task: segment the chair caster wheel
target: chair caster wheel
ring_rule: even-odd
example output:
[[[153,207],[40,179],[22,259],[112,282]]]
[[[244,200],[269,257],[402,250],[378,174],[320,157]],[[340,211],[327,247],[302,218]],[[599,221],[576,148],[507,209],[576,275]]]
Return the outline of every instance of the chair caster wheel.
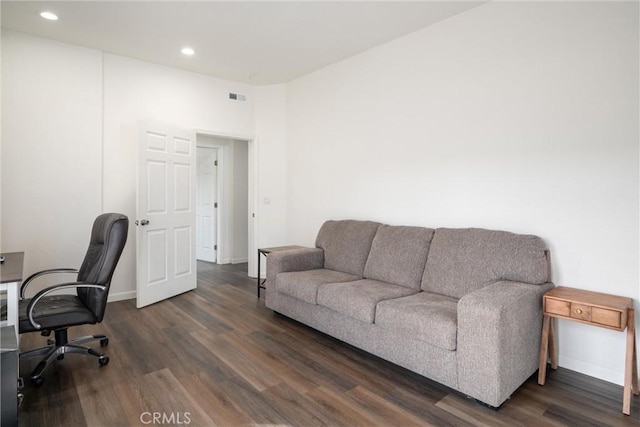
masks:
[[[108,338],[104,338],[100,340],[100,345],[103,347],[107,345],[108,345],[109,341],[109,339]]]
[[[102,356],[98,358],[98,363],[99,361],[100,366],[104,366],[108,364],[109,362],[109,357],[107,356]]]
[[[34,386],[39,387],[44,383],[44,379],[42,377],[38,376],[39,377],[31,378],[31,382]]]
[[[58,360],[63,360],[64,358],[64,354],[62,354],[58,356],[57,359]]]

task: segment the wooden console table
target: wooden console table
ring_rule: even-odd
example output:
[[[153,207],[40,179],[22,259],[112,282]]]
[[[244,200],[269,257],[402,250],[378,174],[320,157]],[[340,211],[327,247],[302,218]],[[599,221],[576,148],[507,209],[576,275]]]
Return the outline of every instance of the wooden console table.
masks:
[[[636,345],[635,340],[635,326],[633,300],[629,298],[566,287],[558,287],[544,294],[543,301],[543,324],[540,351],[538,384],[545,385],[548,352],[550,352],[551,364],[552,369],[557,369],[557,358],[552,318],[559,318],[620,331],[627,329],[625,374],[622,412],[626,415],[630,415],[631,394],[638,395],[638,383]]]
[[[288,246],[284,246],[267,248],[258,248],[258,261],[257,284],[257,297],[260,298],[260,289],[265,289],[266,278],[261,280],[261,255],[267,256],[269,253],[274,252],[286,250],[296,249],[303,248],[302,246],[292,245]]]

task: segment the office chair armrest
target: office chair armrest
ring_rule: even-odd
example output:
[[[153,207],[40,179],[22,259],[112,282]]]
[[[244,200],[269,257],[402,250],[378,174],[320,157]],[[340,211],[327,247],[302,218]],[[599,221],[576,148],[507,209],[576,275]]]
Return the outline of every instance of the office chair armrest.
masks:
[[[46,288],[36,294],[32,299],[27,307],[27,312],[29,319],[29,321],[33,327],[37,329],[41,329],[42,325],[36,322],[33,317],[33,311],[36,304],[45,296],[50,293],[54,291],[65,289],[90,288],[94,288],[102,290],[106,290],[106,286],[88,283],[80,282],[74,282],[72,283],[68,283],[56,285]]]
[[[42,276],[49,274],[62,273],[78,273],[78,269],[66,268],[55,268],[53,269],[49,269],[37,272],[33,274],[26,279],[24,281],[21,286],[20,291],[20,299],[24,299],[26,291],[27,286],[35,279]]]

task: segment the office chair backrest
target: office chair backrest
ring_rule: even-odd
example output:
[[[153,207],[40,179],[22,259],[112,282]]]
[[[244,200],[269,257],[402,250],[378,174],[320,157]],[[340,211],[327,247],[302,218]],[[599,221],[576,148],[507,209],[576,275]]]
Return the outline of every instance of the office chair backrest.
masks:
[[[106,213],[97,217],[93,225],[89,246],[86,255],[78,273],[77,281],[106,286],[106,290],[91,288],[77,288],[77,294],[79,298],[93,313],[99,322],[103,319],[109,290],[110,282],[127,239],[128,229],[128,216],[116,213]]]

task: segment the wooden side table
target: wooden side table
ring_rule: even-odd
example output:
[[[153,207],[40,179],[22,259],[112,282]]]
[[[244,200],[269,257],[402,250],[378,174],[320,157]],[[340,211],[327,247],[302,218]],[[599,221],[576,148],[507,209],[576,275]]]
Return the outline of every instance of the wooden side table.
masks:
[[[557,369],[557,359],[552,318],[560,318],[620,331],[627,329],[625,375],[622,412],[626,415],[630,415],[631,394],[638,395],[637,353],[635,339],[635,326],[633,300],[629,298],[566,287],[558,287],[544,294],[543,301],[543,324],[540,351],[538,384],[545,385],[548,351],[550,354],[552,369]]]
[[[266,248],[260,248],[256,251],[258,251],[258,261],[257,284],[257,298],[260,298],[260,289],[265,289],[266,278],[262,280],[260,276],[261,274],[261,255],[267,256],[269,253],[274,252],[286,250],[296,249],[303,248],[303,246],[291,245],[289,246],[285,246]]]

